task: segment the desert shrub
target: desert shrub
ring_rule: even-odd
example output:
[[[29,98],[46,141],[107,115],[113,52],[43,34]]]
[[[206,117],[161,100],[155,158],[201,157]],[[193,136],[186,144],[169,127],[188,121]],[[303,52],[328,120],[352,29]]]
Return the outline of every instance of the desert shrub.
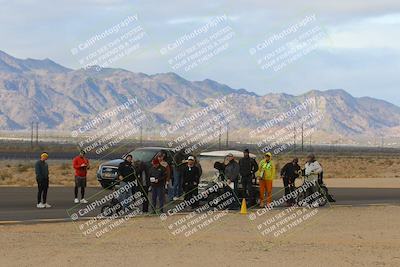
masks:
[[[32,166],[25,164],[18,164],[17,167],[17,172],[22,173],[28,171],[28,169]]]
[[[60,167],[61,170],[66,170],[71,168],[73,167],[69,164],[64,162],[64,163],[61,164]]]
[[[13,175],[9,172],[7,171],[4,171],[0,172],[0,180],[4,180],[3,181],[7,179],[12,179]]]

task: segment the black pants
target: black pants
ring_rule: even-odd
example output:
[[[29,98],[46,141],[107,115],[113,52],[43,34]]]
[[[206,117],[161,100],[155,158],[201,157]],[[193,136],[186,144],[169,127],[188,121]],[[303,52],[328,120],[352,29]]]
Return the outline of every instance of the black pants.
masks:
[[[49,183],[49,180],[37,180],[38,188],[37,201],[38,205],[40,202],[45,203],[47,203],[47,195]]]
[[[244,193],[244,197],[249,201],[249,205],[251,206],[255,205],[255,193],[252,181],[253,177],[252,175],[247,175],[249,176],[242,176],[242,184]]]
[[[283,180],[285,191],[285,196],[287,196],[291,193],[295,191],[294,179],[289,177],[284,177]],[[290,203],[294,203],[295,201],[294,199],[287,197],[287,202]],[[292,181],[294,182],[291,182]]]
[[[198,186],[196,185],[192,185],[188,184],[190,185],[185,185],[183,186],[184,192],[184,198],[186,201],[190,201],[194,196],[198,195]],[[192,208],[197,208],[199,205],[198,201],[194,201],[191,205]]]
[[[224,193],[229,192],[231,193],[230,196],[225,199],[225,200],[229,200],[229,199],[233,200],[231,204],[227,207],[223,207],[223,209],[235,210],[239,209],[240,205],[239,198],[238,200],[237,193],[238,184],[237,179],[234,183],[234,189],[227,185],[223,188]],[[223,200],[222,202],[224,202]]]
[[[81,199],[83,199],[85,194],[86,181],[86,177],[83,177],[75,176],[75,185],[74,192],[75,198],[78,198],[78,189],[80,186],[81,190]]]
[[[81,187],[81,199],[83,199],[85,194],[85,188],[83,187]],[[78,187],[75,187],[74,190],[75,198],[78,198]]]
[[[148,194],[149,186],[147,185],[141,185],[143,186],[139,186],[139,189],[142,194],[144,198],[143,201],[142,212],[148,212],[149,201]]]
[[[314,193],[318,192],[318,185],[313,185],[309,184],[309,186],[306,190],[305,194],[307,201],[308,204],[312,204],[315,200],[319,198],[318,196],[314,195]]]

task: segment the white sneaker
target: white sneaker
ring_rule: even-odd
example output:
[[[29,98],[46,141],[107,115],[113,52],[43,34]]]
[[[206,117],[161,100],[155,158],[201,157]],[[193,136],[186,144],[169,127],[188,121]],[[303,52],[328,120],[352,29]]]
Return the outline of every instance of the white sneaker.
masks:
[[[38,208],[45,208],[45,205],[44,204],[40,202],[41,203],[39,203],[35,206]]]
[[[81,198],[80,203],[88,203],[88,201],[84,199],[82,199]]]
[[[43,204],[44,206],[44,208],[51,208],[51,205],[47,203]]]
[[[74,201],[74,203],[79,203],[79,199],[77,198],[75,198]]]

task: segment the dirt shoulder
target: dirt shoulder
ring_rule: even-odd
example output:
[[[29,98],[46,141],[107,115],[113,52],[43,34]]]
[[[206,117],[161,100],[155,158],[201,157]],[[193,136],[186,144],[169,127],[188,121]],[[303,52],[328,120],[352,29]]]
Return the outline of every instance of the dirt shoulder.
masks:
[[[6,245],[0,250],[3,266],[60,266],[87,265],[106,266],[118,264],[140,266],[262,266],[281,266],[400,266],[400,258],[398,251],[400,244],[400,232],[398,228],[400,217],[400,206],[382,206],[378,207],[339,208],[321,209],[312,220],[298,227],[291,235],[280,238],[262,237],[255,226],[246,216],[238,214],[229,214],[214,225],[188,238],[178,238],[171,235],[158,217],[148,217],[134,218],[102,237],[84,237],[74,223],[0,226],[0,242]]]

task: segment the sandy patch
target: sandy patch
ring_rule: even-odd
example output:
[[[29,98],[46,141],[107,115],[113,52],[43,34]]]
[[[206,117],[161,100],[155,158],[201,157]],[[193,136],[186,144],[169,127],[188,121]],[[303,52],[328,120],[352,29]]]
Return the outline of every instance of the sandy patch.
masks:
[[[400,266],[400,232],[398,225],[400,218],[400,206],[387,206],[383,207],[334,208],[319,210],[318,217],[303,225],[288,237],[276,238],[263,238],[246,216],[238,214],[230,214],[214,226],[189,238],[176,238],[171,235],[157,217],[145,217],[133,219],[105,236],[99,238],[82,236],[73,223],[0,226],[1,256],[3,266],[85,266],[89,265],[104,266],[120,264],[134,266],[285,266]]]

